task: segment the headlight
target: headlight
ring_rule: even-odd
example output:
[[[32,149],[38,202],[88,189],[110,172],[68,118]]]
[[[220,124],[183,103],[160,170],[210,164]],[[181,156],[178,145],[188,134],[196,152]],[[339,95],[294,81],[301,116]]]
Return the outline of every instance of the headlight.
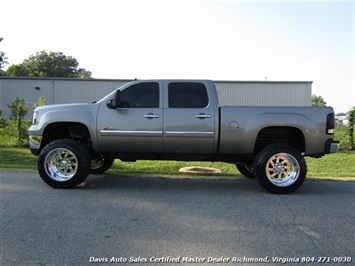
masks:
[[[38,112],[34,111],[32,119],[32,123],[33,125],[37,123]]]

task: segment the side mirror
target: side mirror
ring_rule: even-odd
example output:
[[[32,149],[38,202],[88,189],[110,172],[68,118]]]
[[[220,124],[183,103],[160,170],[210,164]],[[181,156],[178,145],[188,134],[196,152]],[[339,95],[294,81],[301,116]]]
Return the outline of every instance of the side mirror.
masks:
[[[117,90],[113,97],[107,102],[107,107],[111,109],[116,109],[120,107],[121,105],[121,91],[119,90]]]

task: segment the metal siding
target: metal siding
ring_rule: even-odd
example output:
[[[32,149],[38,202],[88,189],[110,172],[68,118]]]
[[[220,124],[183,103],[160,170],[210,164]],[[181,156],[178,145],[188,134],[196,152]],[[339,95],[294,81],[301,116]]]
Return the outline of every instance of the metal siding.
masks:
[[[219,97],[221,107],[224,105],[239,106],[311,106],[311,82],[231,82],[215,81]]]
[[[100,99],[109,93],[128,82],[128,80],[102,80],[62,79],[36,78],[0,77],[0,106],[3,111],[2,116],[7,119],[9,119],[10,112],[7,105],[12,102],[15,97],[25,100],[26,103],[31,106],[31,109],[26,117],[26,118],[30,118],[34,109],[34,104],[38,102],[40,96],[44,96],[46,100],[46,105],[54,104],[91,102]],[[36,91],[35,87],[39,87],[40,89]]]
[[[1,107],[3,110],[3,116],[8,120],[10,113],[8,106],[17,96],[20,99],[24,99],[26,103],[31,106],[31,110],[27,113],[30,115],[34,109],[34,104],[38,102],[39,97],[43,95],[46,99],[47,104],[53,104],[52,89],[52,82],[49,80],[29,80],[25,79],[21,80],[1,79],[0,82],[1,83],[0,87],[2,92],[0,93],[2,96],[0,102]],[[37,87],[41,88],[38,90],[34,89]]]
[[[95,82],[87,80],[54,80],[55,86],[55,103],[73,103],[92,102],[98,100],[102,98],[109,93],[128,82],[126,81],[95,81]]]
[[[34,103],[38,102],[39,96],[44,96],[46,100],[46,104],[73,103],[82,102],[91,102],[100,99],[117,88],[129,82],[129,80],[107,80],[85,79],[36,78],[0,77],[0,106],[3,110],[3,116],[8,119],[9,114],[9,110],[7,106],[16,96],[26,101],[32,108],[26,118],[30,117],[34,108]],[[219,97],[220,105],[243,106],[311,106],[311,82],[275,82],[267,81],[263,82],[259,81],[215,81]],[[41,88],[37,91],[35,87]]]

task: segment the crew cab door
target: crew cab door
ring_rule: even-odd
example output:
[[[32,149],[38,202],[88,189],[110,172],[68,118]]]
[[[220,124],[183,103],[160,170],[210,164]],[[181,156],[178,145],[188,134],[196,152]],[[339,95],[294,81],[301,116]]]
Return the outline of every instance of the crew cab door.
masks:
[[[97,127],[100,146],[104,152],[130,153],[128,152],[151,153],[158,153],[162,152],[162,132],[163,110],[161,101],[161,82],[148,82],[136,83],[120,92],[120,107],[113,109],[109,108],[110,106],[104,103],[101,105],[98,116],[98,123]]]
[[[192,81],[187,82],[179,81],[166,81],[165,88],[166,89],[164,105],[164,138],[163,142],[164,148],[164,153],[179,153],[210,154],[214,152],[215,138],[217,134],[215,109],[214,102],[210,100],[209,92],[206,86],[203,82]]]

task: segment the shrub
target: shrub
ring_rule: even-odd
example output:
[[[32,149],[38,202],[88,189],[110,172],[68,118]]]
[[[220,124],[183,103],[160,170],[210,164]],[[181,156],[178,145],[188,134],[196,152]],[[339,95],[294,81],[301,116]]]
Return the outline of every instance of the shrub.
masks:
[[[6,121],[2,116],[2,109],[0,106],[0,128],[1,128],[5,127],[6,123]]]
[[[23,120],[26,115],[30,109],[30,106],[26,104],[24,100],[22,99],[20,100],[17,96],[8,106],[10,109],[10,119],[15,122],[16,132],[15,131],[16,141],[16,146],[26,146],[27,140],[27,127],[25,128],[26,125],[24,125]]]

